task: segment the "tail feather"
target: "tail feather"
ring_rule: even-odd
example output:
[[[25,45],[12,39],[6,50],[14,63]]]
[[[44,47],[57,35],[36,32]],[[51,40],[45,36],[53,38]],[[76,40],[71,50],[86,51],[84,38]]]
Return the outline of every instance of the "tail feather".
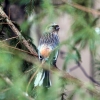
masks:
[[[45,87],[50,87],[51,85],[51,83],[49,75],[49,71],[45,70],[41,70],[37,75],[35,80],[34,83],[35,88],[37,86],[42,86],[43,85]]]
[[[50,87],[51,85],[50,76],[49,75],[49,71],[48,70],[44,70],[45,78],[44,76],[43,82],[43,86],[46,87]]]

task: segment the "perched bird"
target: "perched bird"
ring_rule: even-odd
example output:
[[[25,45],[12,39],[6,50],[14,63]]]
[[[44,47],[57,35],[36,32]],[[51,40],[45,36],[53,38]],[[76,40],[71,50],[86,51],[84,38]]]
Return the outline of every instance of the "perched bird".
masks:
[[[58,45],[59,43],[59,39],[58,32],[60,28],[59,29],[59,25],[55,24],[51,24],[53,25],[50,25],[47,29],[45,33],[40,39],[38,48],[38,52],[39,60],[42,61],[46,61],[44,62],[48,61],[49,58],[51,54],[55,49]],[[51,85],[50,76],[50,72],[48,70],[42,69],[39,73],[38,71],[36,78],[34,82],[34,86],[41,86],[41,85],[45,87],[50,87]],[[58,55],[58,50],[56,50],[53,55],[53,56],[51,63],[54,64],[52,65],[56,67],[56,63]]]

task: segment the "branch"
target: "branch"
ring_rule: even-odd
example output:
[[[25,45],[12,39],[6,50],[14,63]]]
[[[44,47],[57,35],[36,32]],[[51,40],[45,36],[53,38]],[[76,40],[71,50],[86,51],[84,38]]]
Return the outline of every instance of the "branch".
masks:
[[[62,2],[58,4],[54,4],[52,5],[58,6],[67,4],[73,7],[86,12],[91,13],[95,15],[99,15],[100,17],[100,11],[90,8],[88,8],[84,6],[78,4],[71,1],[66,0],[62,0]]]
[[[0,16],[5,19],[7,23],[14,33],[18,36],[19,36],[19,40],[22,41],[22,42],[25,46],[31,53],[32,54],[36,56],[38,56],[36,52],[33,48],[32,45],[29,44],[21,34],[19,31],[12,22],[2,9],[0,6]]]
[[[41,67],[43,68],[50,71],[50,72],[55,73],[56,73],[56,75],[65,79],[66,80],[68,80],[68,82],[73,83],[78,86],[81,87],[83,87],[91,93],[95,95],[95,96],[100,98],[100,92],[95,89],[96,88],[91,88],[89,87],[83,82],[76,78],[72,76],[68,73],[66,73],[66,72],[56,68],[52,67],[49,67],[52,69],[49,69],[48,65],[46,64],[43,66]],[[19,51],[20,50],[14,50],[12,51],[12,49],[8,49],[11,50],[12,53],[13,51],[13,54],[18,56],[23,59],[34,64],[35,65],[37,66],[35,67],[39,67],[41,64],[38,59],[37,59],[32,56],[27,54],[27,53]],[[8,47],[4,46],[3,46],[4,49]]]
[[[100,15],[100,11],[90,8],[88,8],[84,6],[74,3],[70,3],[66,2],[70,5],[73,6],[73,7],[86,12],[91,13],[95,15]]]
[[[73,83],[78,86],[80,87],[84,87],[86,90],[95,95],[95,96],[100,98],[100,92],[95,89],[96,88],[91,88],[89,87],[83,82],[76,78],[72,76],[68,73],[59,69],[52,67],[48,67],[48,65],[46,64],[43,66],[41,67],[43,68],[50,71],[50,72],[55,73],[56,73],[56,75],[65,79],[66,80],[68,80],[68,82]],[[34,64],[35,65],[37,66],[35,67],[40,67],[41,64],[38,59],[37,59],[32,56],[27,54],[27,53],[20,51],[16,49],[17,50],[12,50],[9,46],[9,50],[14,54],[14,55],[18,56],[23,59]],[[1,47],[6,50],[8,50],[7,47],[8,49],[8,47],[4,46],[4,43],[2,47],[0,44],[0,48]],[[50,68],[52,69],[49,69]]]
[[[58,73],[58,76],[60,72],[60,76],[69,82],[73,83],[79,87],[82,88],[80,87],[84,87],[84,89],[85,89],[91,93],[95,96],[100,98],[100,92],[98,91],[94,88],[92,87],[91,89],[90,87],[86,85],[87,84],[78,79],[72,76],[68,73],[67,73],[64,71],[62,71],[56,68],[53,68],[49,70],[54,73]],[[47,68],[46,67],[46,69],[47,69]]]
[[[79,67],[82,71],[86,77],[94,83],[100,86],[100,83],[98,82],[92,77],[88,75],[82,66],[78,61],[77,64],[78,66],[76,67]]]
[[[78,68],[80,68],[84,75],[92,82],[98,85],[99,87],[100,85],[100,83],[96,81],[93,77],[89,76],[84,69],[84,67],[79,63],[81,62],[77,62],[77,66],[73,66],[75,67],[69,69],[69,73],[70,72]]]

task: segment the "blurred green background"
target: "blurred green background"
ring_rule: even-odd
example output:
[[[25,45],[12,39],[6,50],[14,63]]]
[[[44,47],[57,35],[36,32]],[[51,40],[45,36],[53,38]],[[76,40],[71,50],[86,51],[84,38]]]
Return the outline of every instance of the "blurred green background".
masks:
[[[5,13],[9,16],[9,18],[25,38],[33,47],[36,52],[37,52],[38,43],[39,39],[43,33],[44,33],[47,26],[52,23],[56,23],[59,24],[60,28],[59,34],[60,40],[59,51],[59,55],[57,63],[58,68],[67,72],[68,70],[71,75],[72,75],[78,78],[82,81],[87,83],[87,81],[92,84],[93,86],[99,90],[95,83],[90,80],[82,71],[80,68],[73,67],[77,65],[76,61],[82,62],[82,66],[85,70],[88,75],[89,75],[99,83],[100,81],[100,55],[99,51],[100,39],[100,12],[98,13],[94,13],[96,12],[91,9],[94,9],[98,11],[100,10],[100,0],[45,0],[0,0],[0,5]],[[16,37],[15,33],[14,33],[6,22],[5,19],[0,16],[0,72],[0,100],[99,100],[99,98],[94,95],[94,96],[83,88],[78,87],[78,86],[73,83],[71,83],[66,79],[60,78],[58,77],[59,75],[54,74],[52,78],[53,82],[53,86],[48,89],[44,89],[43,87],[39,87],[35,88],[33,82],[34,84],[34,79],[33,79],[28,88],[28,84],[31,77],[35,72],[39,64],[37,61],[37,66],[34,62],[30,62],[29,63],[27,54],[25,54],[25,52],[16,51],[14,48],[23,49],[21,50],[28,51],[21,41],[17,38],[10,39],[8,38]],[[6,46],[7,44],[11,47],[10,48]],[[4,41],[2,43],[2,40],[6,40]],[[2,44],[4,44],[3,48]],[[91,86],[90,84],[88,85]]]

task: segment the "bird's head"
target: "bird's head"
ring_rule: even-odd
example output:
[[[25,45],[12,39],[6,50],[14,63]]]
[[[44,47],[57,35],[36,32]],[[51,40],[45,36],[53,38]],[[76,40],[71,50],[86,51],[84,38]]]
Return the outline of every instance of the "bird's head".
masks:
[[[49,26],[48,27],[49,32],[57,32],[57,34],[60,28],[59,25],[58,25],[54,23],[55,24],[52,24]]]

